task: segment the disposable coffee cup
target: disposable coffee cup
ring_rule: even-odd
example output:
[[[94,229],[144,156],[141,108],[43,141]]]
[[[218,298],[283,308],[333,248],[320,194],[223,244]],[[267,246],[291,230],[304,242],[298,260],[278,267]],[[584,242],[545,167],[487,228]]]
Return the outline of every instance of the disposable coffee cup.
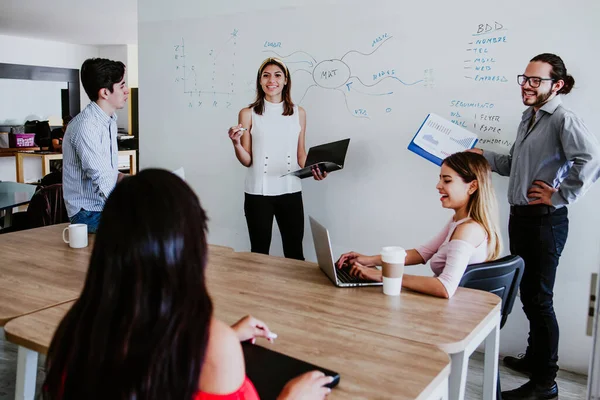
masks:
[[[403,247],[395,247],[392,246],[388,247],[383,247],[381,251],[383,283],[383,293],[392,296],[399,296],[401,292],[402,282],[402,278],[404,271],[406,252]]]
[[[88,228],[86,224],[72,224],[63,229],[63,241],[68,244],[72,248],[83,248],[88,246]]]

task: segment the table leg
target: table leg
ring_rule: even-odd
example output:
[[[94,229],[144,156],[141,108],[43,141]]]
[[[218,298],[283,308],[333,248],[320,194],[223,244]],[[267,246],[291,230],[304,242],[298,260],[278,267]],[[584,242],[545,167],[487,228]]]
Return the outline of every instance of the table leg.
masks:
[[[42,155],[42,178],[50,173],[50,160],[44,155]]]
[[[498,374],[499,343],[499,332],[500,328],[498,323],[488,335],[485,340],[484,376],[483,395],[483,400],[496,400],[496,393]]]
[[[5,229],[11,226],[12,224],[12,219],[13,207],[6,209],[4,217],[3,224],[2,228]]]
[[[442,387],[440,393],[440,400],[449,400],[449,381],[445,381],[445,383]]]
[[[23,159],[23,157],[19,152],[15,153],[16,169],[16,179],[18,183],[24,183]]]
[[[33,400],[35,396],[37,372],[38,353],[20,346],[19,345],[18,350],[17,377],[15,392],[15,400]]]
[[[137,165],[136,154],[134,154],[129,156],[130,164],[130,175],[135,175],[137,170]]]
[[[428,400],[448,400],[448,386],[449,384],[448,379],[445,379],[442,384],[441,384],[432,392],[430,396],[427,397]]]
[[[469,354],[463,350],[462,352],[450,354],[451,360],[451,369],[449,381],[449,400],[463,400],[465,396],[467,373],[468,370]]]

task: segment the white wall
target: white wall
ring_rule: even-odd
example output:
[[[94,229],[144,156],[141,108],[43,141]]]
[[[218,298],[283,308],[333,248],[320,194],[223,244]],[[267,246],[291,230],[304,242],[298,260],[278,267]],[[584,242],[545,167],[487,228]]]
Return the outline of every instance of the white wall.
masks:
[[[207,3],[188,0],[147,0],[139,3],[140,121],[141,167],[156,166],[172,169],[185,166],[187,178],[202,200],[210,219],[210,241],[246,250],[249,246],[243,211],[244,168],[238,164],[226,134],[227,128],[236,123],[238,109],[252,101],[256,68],[268,54],[267,43],[282,43],[281,49],[276,49],[289,64],[294,81],[292,93],[296,103],[303,97],[304,89],[313,82],[305,70],[313,64],[300,51],[307,52],[317,60],[330,60],[352,50],[370,53],[378,36],[387,33],[395,38],[371,56],[352,54],[347,59],[353,73],[368,82],[375,72],[394,70],[407,80],[424,79],[425,85],[403,86],[392,80],[375,96],[348,94],[349,90],[311,89],[301,104],[307,110],[307,146],[347,137],[352,138],[344,170],[331,175],[325,182],[303,181],[305,212],[314,216],[331,229],[333,251],[355,250],[374,254],[383,245],[398,244],[410,247],[420,244],[438,231],[450,214],[440,208],[435,185],[439,169],[405,149],[428,111],[451,117],[451,100],[497,104],[493,112],[501,117],[502,134],[479,133],[481,138],[502,138],[503,144],[482,147],[508,153],[523,109],[515,79],[533,55],[546,51],[560,53],[576,80],[576,89],[563,100],[583,118],[592,132],[600,133],[595,99],[600,87],[593,66],[599,63],[598,53],[590,50],[600,40],[597,1],[587,0],[569,9],[569,17],[561,21],[561,36],[541,35],[538,27],[547,25],[547,17],[518,0],[508,0],[499,5],[473,0],[421,2],[382,0],[371,6],[359,1],[282,0],[275,5],[267,0]],[[570,207],[571,232],[557,272],[555,306],[561,329],[559,364],[563,368],[586,373],[592,341],[585,334],[590,272],[597,272],[600,262],[600,213],[596,212],[600,196],[599,183],[578,203]],[[506,44],[488,48],[497,61],[493,73],[507,76],[505,83],[477,83],[469,78],[465,62],[479,24],[497,20],[505,25]],[[518,300],[501,335],[501,353],[512,354],[525,350],[528,327]],[[494,183],[501,206],[504,242],[508,248],[506,224],[508,220],[507,179],[495,175]],[[360,109],[362,103],[370,110],[393,110],[390,114],[371,115],[372,119],[355,119],[346,108]],[[235,88],[235,95],[211,89],[210,76]],[[307,259],[315,259],[309,228],[305,230],[304,246]],[[273,236],[272,254],[282,254],[280,238],[276,229]],[[561,0],[548,0],[544,6],[560,10]],[[487,111],[459,109],[468,118]],[[416,267],[411,272],[432,274],[427,267]],[[356,82],[353,88],[369,91]]]
[[[25,38],[4,35],[0,35],[0,62],[5,63],[31,65],[78,69],[87,58],[98,57],[98,48],[94,46],[85,46],[49,41]],[[16,181],[15,161],[14,157],[2,157],[0,161],[0,180]],[[41,178],[41,164],[33,159],[26,159],[24,163],[25,181],[35,181]],[[83,109],[89,102],[87,95],[81,86],[81,108]]]
[[[138,88],[138,45],[127,45],[127,75],[128,83],[129,87]]]
[[[87,46],[33,39],[10,36],[0,35],[0,62],[5,63],[43,66],[80,69],[81,65],[87,58],[98,57],[98,48],[95,46]],[[90,101],[81,86],[81,106],[82,110]]]
[[[41,81],[18,79],[0,79],[0,112],[0,125],[22,125],[28,120],[48,120],[50,125],[62,125],[62,106],[61,91],[68,88],[68,82],[45,81]]]
[[[3,35],[0,35],[0,63],[7,63],[79,69],[86,59],[96,57],[102,57],[120,61],[126,64],[127,68],[126,79],[130,87],[137,87],[138,77],[137,45],[86,46]],[[14,157],[2,157],[0,161],[0,180],[15,181],[16,177]],[[32,159],[25,159],[24,163],[25,175],[25,181],[35,181],[41,178],[41,164]],[[122,110],[118,110],[118,126],[127,130],[129,123],[129,110],[127,106]],[[89,98],[81,85],[81,110],[89,103]]]

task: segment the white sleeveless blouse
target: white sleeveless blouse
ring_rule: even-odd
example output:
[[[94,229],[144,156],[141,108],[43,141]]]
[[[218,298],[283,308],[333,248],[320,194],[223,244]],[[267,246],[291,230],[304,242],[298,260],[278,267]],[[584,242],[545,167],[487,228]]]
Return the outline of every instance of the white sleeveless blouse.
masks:
[[[265,109],[262,115],[258,115],[252,109],[252,126],[250,132],[252,136],[252,164],[247,170],[245,185],[245,192],[249,194],[271,196],[293,193],[301,191],[301,182],[300,178],[290,175],[283,177],[281,175],[300,169],[297,159],[297,152],[299,136],[301,130],[298,107],[294,105],[294,113],[290,116],[283,116],[283,103],[271,103],[265,100]]]

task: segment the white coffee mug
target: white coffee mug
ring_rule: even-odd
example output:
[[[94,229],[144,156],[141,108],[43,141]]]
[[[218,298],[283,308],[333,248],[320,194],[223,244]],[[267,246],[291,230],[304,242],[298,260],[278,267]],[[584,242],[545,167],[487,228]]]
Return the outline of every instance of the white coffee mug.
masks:
[[[381,251],[383,283],[383,294],[394,296],[399,296],[401,292],[403,274],[406,255],[406,251],[401,247],[383,247]]]
[[[68,243],[71,248],[82,248],[88,246],[88,230],[86,224],[71,224],[63,230],[63,242]]]

